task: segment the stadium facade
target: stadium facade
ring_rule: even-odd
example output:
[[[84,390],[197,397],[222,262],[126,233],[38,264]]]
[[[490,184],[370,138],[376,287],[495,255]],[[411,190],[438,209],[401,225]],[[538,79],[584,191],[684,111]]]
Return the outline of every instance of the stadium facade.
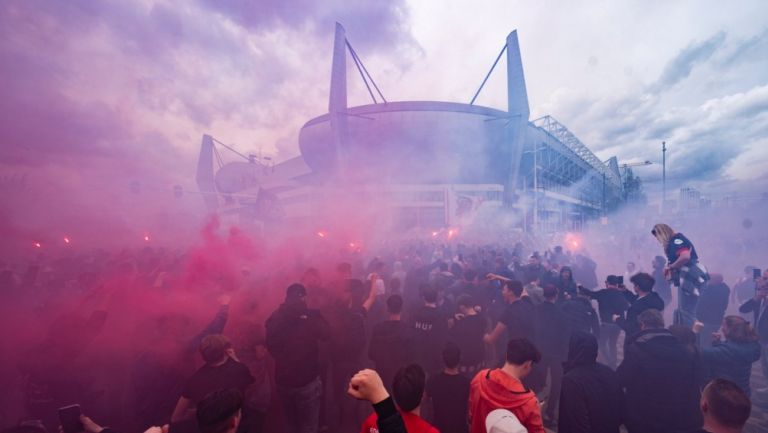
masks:
[[[198,166],[197,182],[210,208],[257,220],[284,219],[310,217],[318,204],[334,194],[376,191],[386,197],[396,224],[432,228],[453,226],[478,213],[501,207],[518,216],[516,225],[527,231],[577,230],[587,220],[602,216],[622,198],[622,184],[617,159],[602,162],[570,131],[550,115],[531,121],[517,32],[510,33],[486,80],[505,53],[507,66],[507,111],[473,104],[485,81],[469,104],[434,101],[387,101],[347,39],[343,26],[336,24],[328,112],[306,122],[299,132],[300,156],[276,165],[250,155],[247,161],[224,164],[214,171],[217,140],[204,135]],[[353,61],[373,100],[372,104],[350,107],[347,103],[347,62]]]

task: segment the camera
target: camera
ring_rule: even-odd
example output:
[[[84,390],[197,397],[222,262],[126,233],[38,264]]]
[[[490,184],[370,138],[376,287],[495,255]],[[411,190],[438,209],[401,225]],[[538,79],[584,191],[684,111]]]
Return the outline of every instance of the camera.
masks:
[[[624,284],[624,277],[622,276],[617,276],[619,286],[623,286]]]
[[[753,279],[756,280],[762,277],[762,273],[761,269],[757,268],[753,269]]]

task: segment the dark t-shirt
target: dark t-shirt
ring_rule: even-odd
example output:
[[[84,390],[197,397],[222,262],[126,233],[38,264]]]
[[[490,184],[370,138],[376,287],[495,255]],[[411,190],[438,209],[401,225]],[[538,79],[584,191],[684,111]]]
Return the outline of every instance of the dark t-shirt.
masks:
[[[442,372],[430,378],[427,382],[426,389],[426,394],[432,398],[434,409],[434,426],[442,433],[466,433],[468,430],[468,424],[467,420],[470,385],[470,380],[461,374],[451,375]]]
[[[330,317],[331,333],[330,343],[331,353],[331,358],[336,361],[358,362],[364,351],[366,341],[365,320],[368,312],[362,307],[354,307],[338,306]]]
[[[525,297],[507,306],[498,320],[506,326],[508,335],[508,339],[525,338],[533,342],[535,339],[534,307],[531,301]]]
[[[425,370],[427,373],[434,372],[440,369],[442,364],[442,353],[447,337],[447,322],[445,317],[441,311],[432,307],[423,306],[414,313],[412,324],[414,331],[415,353],[417,361]]]
[[[191,400],[196,404],[209,394],[215,391],[227,389],[237,389],[243,393],[247,386],[254,382],[254,379],[245,365],[230,358],[224,364],[215,367],[209,365],[205,365],[196,371],[185,384],[182,392],[182,396]]]
[[[698,256],[695,248],[693,245],[682,233],[677,233],[670,239],[665,251],[667,259],[670,264],[674,263],[684,251],[690,251],[691,257],[691,262],[698,262]]]
[[[377,324],[373,327],[368,354],[370,359],[375,363],[375,366],[381,377],[387,389],[391,389],[392,380],[396,372],[399,368],[414,362],[414,354],[413,329],[401,321],[388,320]]]
[[[486,321],[484,316],[480,314],[466,316],[456,322],[451,331],[452,338],[458,346],[461,352],[460,366],[475,366],[481,363],[485,357],[485,348],[483,338],[486,331]]]

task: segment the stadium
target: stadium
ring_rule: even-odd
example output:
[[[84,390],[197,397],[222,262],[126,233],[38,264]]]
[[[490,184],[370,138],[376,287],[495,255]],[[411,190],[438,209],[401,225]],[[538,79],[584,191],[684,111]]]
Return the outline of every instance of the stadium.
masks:
[[[469,104],[437,101],[387,101],[347,39],[343,26],[337,23],[334,41],[328,113],[308,120],[299,131],[300,156],[277,164],[253,155],[241,155],[245,161],[221,164],[216,144],[225,145],[208,135],[204,136],[198,164],[197,183],[211,210],[259,221],[300,219],[310,217],[327,194],[377,191],[386,197],[396,224],[401,226],[435,228],[459,225],[476,214],[492,209],[505,209],[516,216],[517,226],[524,231],[545,232],[580,229],[586,221],[602,216],[622,200],[622,181],[616,157],[602,162],[575,135],[550,115],[531,121],[517,31],[511,32],[482,84]],[[504,54],[507,66],[507,111],[475,105],[475,99]],[[347,62],[350,58],[354,63],[373,101],[369,105],[347,106]]]

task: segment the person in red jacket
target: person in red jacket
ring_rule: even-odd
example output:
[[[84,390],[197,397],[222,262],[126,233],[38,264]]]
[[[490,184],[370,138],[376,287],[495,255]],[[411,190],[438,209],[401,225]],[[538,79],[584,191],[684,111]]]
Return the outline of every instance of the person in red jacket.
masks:
[[[474,378],[471,384],[469,405],[470,427],[470,433],[486,433],[486,418],[490,412],[496,409],[506,409],[513,413],[530,433],[545,433],[539,403],[534,392],[528,389],[523,385],[522,380],[531,372],[533,364],[540,361],[541,355],[537,348],[527,339],[512,339],[508,342],[505,365],[500,369],[489,369],[481,370]]]

